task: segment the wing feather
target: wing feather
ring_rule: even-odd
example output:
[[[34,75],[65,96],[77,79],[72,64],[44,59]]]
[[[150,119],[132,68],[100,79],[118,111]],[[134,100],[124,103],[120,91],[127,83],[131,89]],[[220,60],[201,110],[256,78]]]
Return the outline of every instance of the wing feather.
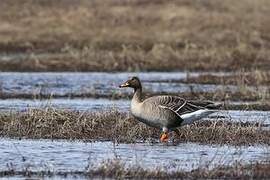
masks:
[[[213,102],[205,101],[188,101],[180,97],[176,96],[168,96],[164,95],[166,96],[155,96],[147,99],[146,101],[150,102],[151,104],[155,104],[160,107],[166,109],[168,109],[172,111],[177,114],[180,118],[181,116],[181,115],[194,112],[203,109],[208,109],[208,105],[209,107],[209,108],[214,106]]]
[[[188,101],[180,97],[176,96],[156,96],[148,99],[160,107],[166,109],[168,109],[172,111],[178,115],[180,117],[181,115],[197,111],[197,110],[206,109],[207,109],[207,105],[212,104],[214,103],[208,102],[190,101]]]

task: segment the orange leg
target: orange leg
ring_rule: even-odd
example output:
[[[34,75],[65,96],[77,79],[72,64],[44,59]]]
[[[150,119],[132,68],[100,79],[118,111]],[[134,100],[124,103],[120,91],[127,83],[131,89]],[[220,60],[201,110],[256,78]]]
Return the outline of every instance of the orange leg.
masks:
[[[177,144],[177,139],[174,139],[177,137],[178,138],[180,137],[180,133],[178,129],[175,129],[169,132],[166,130],[161,133],[160,137],[160,141],[163,142],[168,142],[170,136],[171,137],[172,135],[173,139],[172,140],[173,144]]]
[[[167,142],[169,138],[168,133],[169,132],[163,132],[160,137],[160,141],[163,142]]]

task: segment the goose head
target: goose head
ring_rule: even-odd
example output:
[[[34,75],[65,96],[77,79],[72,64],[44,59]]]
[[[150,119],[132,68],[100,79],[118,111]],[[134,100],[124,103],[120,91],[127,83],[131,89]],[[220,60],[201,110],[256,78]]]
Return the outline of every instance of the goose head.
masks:
[[[136,89],[140,89],[142,88],[141,83],[138,77],[132,77],[130,78],[125,82],[119,86],[121,88],[130,87],[136,90]]]

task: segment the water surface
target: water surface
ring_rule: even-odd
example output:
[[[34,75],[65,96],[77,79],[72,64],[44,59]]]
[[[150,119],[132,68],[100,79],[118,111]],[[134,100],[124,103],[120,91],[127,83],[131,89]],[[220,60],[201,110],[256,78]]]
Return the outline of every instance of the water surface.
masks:
[[[32,140],[27,140],[5,139],[6,138],[0,140],[0,152],[1,156],[0,161],[0,171],[7,170],[7,164],[12,164],[17,171],[27,167],[34,171],[49,170],[54,172],[83,171],[88,167],[94,168],[96,167],[105,160],[117,158],[124,162],[126,166],[134,166],[138,165],[147,169],[164,168],[164,170],[180,170],[188,171],[200,167],[214,167],[218,165],[230,165],[236,161],[247,163],[259,161],[264,161],[270,154],[269,147],[260,145],[252,146],[248,146],[208,145],[193,143],[182,143],[176,146],[169,146],[161,144],[146,144],[142,143],[136,144],[115,144],[111,142],[91,142],[86,143],[79,141],[72,142],[68,141]]]
[[[52,95],[57,96],[82,96],[91,94],[92,95],[110,95],[117,93],[131,93],[132,89],[122,90],[118,88],[119,84],[123,83],[128,77],[137,76],[142,80],[144,90],[150,92],[160,92],[177,93],[194,91],[192,92],[213,92],[218,90],[235,92],[238,88],[237,86],[229,85],[228,86],[220,85],[196,84],[170,83],[169,80],[178,80],[186,78],[188,76],[196,76],[201,73],[189,73],[188,75],[184,72],[145,72],[131,73],[127,72],[111,73],[96,72],[82,73],[70,73],[66,72],[62,73],[21,73],[9,72],[3,73],[0,73],[0,92],[9,95],[31,95],[44,95],[48,96]],[[156,82],[157,80],[164,81],[169,81],[167,82]],[[251,90],[255,88],[250,87]]]

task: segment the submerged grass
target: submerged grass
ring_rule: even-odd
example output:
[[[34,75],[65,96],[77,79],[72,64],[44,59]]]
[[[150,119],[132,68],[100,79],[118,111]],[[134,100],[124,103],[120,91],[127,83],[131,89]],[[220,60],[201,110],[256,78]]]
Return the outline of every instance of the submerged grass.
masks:
[[[99,165],[95,168],[90,168],[85,171],[63,172],[39,171],[38,172],[29,170],[29,169],[19,171],[15,169],[12,169],[4,171],[0,171],[0,177],[27,177],[38,178],[43,177],[59,178],[63,177],[84,178],[99,178],[136,179],[146,178],[155,179],[175,178],[180,179],[206,179],[204,178],[211,179],[266,179],[270,177],[270,170],[269,172],[270,165],[270,161],[259,163],[259,162],[247,164],[235,163],[231,166],[219,165],[212,169],[209,169],[205,167],[200,167],[192,171],[188,172],[181,170],[171,171],[167,171],[161,168],[154,170],[147,169],[139,166],[126,167],[124,163],[120,160],[116,159],[117,160],[109,160],[105,161]]]
[[[93,141],[98,140],[109,140],[117,142],[128,143],[147,141],[154,142],[159,138],[160,130],[148,127],[143,124],[138,122],[128,114],[117,111],[89,112],[80,112],[64,110],[59,110],[51,108],[46,108],[44,109],[30,109],[25,112],[1,113],[0,120],[0,135],[6,137],[33,138],[64,139],[80,139]],[[192,125],[186,126],[179,128],[180,132],[179,142],[187,142],[185,141],[218,144],[233,144],[237,145],[244,144],[270,144],[270,131],[264,130],[260,123],[236,123],[224,120],[215,119],[215,120],[198,122]]]
[[[270,85],[270,73],[267,71],[261,71],[257,70],[255,71],[244,72],[238,71],[240,72],[233,73],[226,75],[221,75],[205,74],[194,77],[187,77],[189,78],[182,80],[177,81],[179,82],[186,83],[190,83],[209,84],[216,84],[229,85],[246,86],[248,85],[257,87],[263,85]]]
[[[234,165],[230,166],[221,165],[216,167],[212,169],[209,169],[205,167],[201,167],[191,171],[192,172],[187,172],[179,170],[170,172],[158,168],[155,170],[150,170],[143,168],[139,166],[126,168],[124,163],[118,160],[109,160],[102,165],[98,168],[94,170],[90,170],[87,175],[94,176],[110,177],[125,178],[182,178],[187,179],[208,178],[212,179],[213,178],[235,178],[239,179],[252,178],[265,178],[270,177],[270,174],[268,170],[270,168],[270,164],[269,162],[244,165],[240,163],[235,163]]]
[[[0,61],[0,71],[7,71],[123,71],[153,70],[157,71],[179,70],[232,71],[238,69],[252,69],[256,68],[266,70],[270,69],[270,42],[269,29],[270,3],[266,0],[228,0],[224,1],[220,0],[214,1],[210,0],[200,1],[176,0],[160,0],[156,1],[144,0],[105,0],[101,1],[95,0],[79,0],[75,1],[67,0],[60,0],[56,1],[50,0],[37,1],[33,0],[2,0],[0,10],[0,53],[25,53],[25,57],[16,57],[11,60]],[[44,53],[51,53],[44,57]]]

